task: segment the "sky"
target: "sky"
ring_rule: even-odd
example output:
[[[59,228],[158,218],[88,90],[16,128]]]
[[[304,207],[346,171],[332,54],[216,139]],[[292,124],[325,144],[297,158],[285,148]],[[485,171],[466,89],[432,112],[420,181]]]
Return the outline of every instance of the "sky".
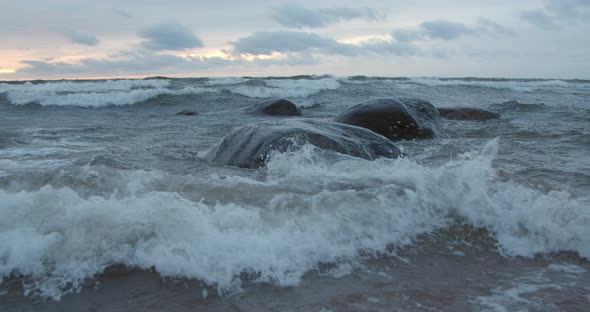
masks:
[[[167,0],[0,0],[0,80],[166,76],[177,77],[264,76],[320,75],[327,74],[342,76],[358,75],[396,77],[405,76],[590,79],[590,0],[415,0],[375,0],[371,1],[327,0],[272,1],[264,0],[235,1]]]

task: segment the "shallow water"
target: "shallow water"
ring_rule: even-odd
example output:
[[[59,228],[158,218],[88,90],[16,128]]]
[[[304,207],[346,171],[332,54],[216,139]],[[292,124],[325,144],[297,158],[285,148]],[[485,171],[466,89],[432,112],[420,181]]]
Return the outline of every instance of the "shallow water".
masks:
[[[152,295],[165,289],[159,300],[175,304],[166,294],[177,287],[171,280],[188,280],[190,293],[181,292],[179,300],[223,309],[232,304],[260,305],[269,310],[390,310],[391,306],[404,310],[566,310],[589,306],[588,259],[590,255],[590,129],[590,81],[543,80],[396,78],[306,76],[287,78],[247,78],[37,82],[0,84],[0,274],[3,278],[1,304],[12,309],[19,307],[59,309],[96,295],[97,300],[120,290],[119,284]],[[370,99],[393,96],[422,98],[440,107],[469,106],[498,111],[503,118],[484,122],[444,121],[445,136],[431,140],[398,143],[407,157],[370,161],[349,157],[327,159],[309,144],[297,151],[274,155],[265,169],[251,170],[215,165],[200,157],[234,127],[275,117],[248,115],[243,109],[263,98],[285,97],[301,106],[307,118],[330,119],[354,104]],[[135,272],[115,278],[101,272],[117,265],[156,273]],[[136,306],[158,311],[157,303],[139,300]],[[199,112],[198,116],[174,116],[185,109]],[[208,299],[202,302],[202,284],[209,286]],[[166,277],[168,282],[155,288],[159,277]],[[294,303],[303,295],[308,305]],[[124,309],[114,300],[109,307]],[[58,304],[43,301],[64,299]]]

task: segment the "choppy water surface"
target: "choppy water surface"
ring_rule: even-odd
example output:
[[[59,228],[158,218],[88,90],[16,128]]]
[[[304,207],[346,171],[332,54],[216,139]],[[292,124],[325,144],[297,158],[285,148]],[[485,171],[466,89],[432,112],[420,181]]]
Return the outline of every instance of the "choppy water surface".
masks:
[[[465,267],[474,275],[491,267],[488,259],[507,262],[477,288],[465,289],[461,301],[472,310],[564,309],[554,302],[573,301],[574,308],[589,307],[590,205],[590,81],[478,79],[392,78],[305,76],[287,78],[222,78],[0,83],[0,280],[8,289],[18,280],[27,296],[60,299],[64,294],[81,290],[106,269],[115,265],[154,271],[161,276],[197,280],[217,289],[224,297],[244,291],[245,284],[263,282],[278,286],[301,285],[303,277],[319,271],[335,280],[389,267],[385,258],[407,253],[409,264],[419,266],[444,250],[463,261],[454,267],[458,276]],[[445,138],[399,143],[407,157],[372,161],[353,158],[326,161],[314,147],[306,145],[296,152],[275,155],[264,169],[250,170],[216,165],[198,157],[236,126],[277,117],[247,115],[243,109],[264,98],[287,98],[304,109],[305,117],[329,120],[356,103],[383,97],[409,97],[425,99],[440,107],[478,107],[500,112],[502,119],[483,122],[445,121]],[[378,310],[404,303],[409,310],[432,306],[431,297],[409,294],[390,302],[367,295],[369,307]],[[421,269],[416,275],[392,277],[388,283],[403,284],[422,280],[424,289],[436,283]],[[199,116],[175,116],[181,110],[195,110]],[[357,303],[331,307],[340,311]],[[437,309],[452,305],[441,299]],[[521,271],[514,262],[524,263],[527,269]],[[439,261],[453,269],[449,259]]]

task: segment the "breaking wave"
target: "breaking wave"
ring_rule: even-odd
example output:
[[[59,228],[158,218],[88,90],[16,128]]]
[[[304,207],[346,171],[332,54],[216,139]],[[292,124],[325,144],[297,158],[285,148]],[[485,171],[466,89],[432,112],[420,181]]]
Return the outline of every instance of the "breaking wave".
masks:
[[[577,199],[564,192],[545,193],[530,187],[499,179],[491,163],[498,151],[495,139],[482,148],[439,166],[428,167],[406,158],[369,161],[349,157],[333,163],[322,159],[313,146],[307,145],[297,151],[272,155],[263,180],[237,176],[194,177],[143,171],[120,171],[118,176],[127,189],[103,196],[82,196],[73,188],[47,185],[37,190],[14,192],[0,190],[0,277],[16,274],[28,276],[26,291],[57,299],[65,293],[78,290],[85,280],[116,264],[145,269],[155,268],[162,276],[195,278],[218,287],[221,292],[239,290],[243,272],[252,275],[256,280],[282,285],[296,285],[305,273],[318,267],[320,263],[354,263],[360,261],[359,253],[384,252],[389,244],[399,246],[411,244],[416,236],[447,227],[457,221],[488,229],[498,242],[498,250],[507,255],[530,256],[564,250],[578,251],[582,257],[590,257],[590,209],[587,198]],[[84,167],[96,176],[101,174],[91,167]]]
[[[303,98],[325,90],[334,90],[339,88],[340,84],[335,78],[322,78],[298,79],[258,79],[236,78],[212,78],[205,81],[193,81],[189,83],[176,84],[174,80],[155,79],[147,80],[116,80],[84,82],[69,81],[14,84],[0,83],[0,94],[5,94],[9,102],[15,105],[38,104],[44,106],[73,106],[93,108],[112,106],[130,105],[144,102],[162,95],[186,95],[225,91],[252,98]]]

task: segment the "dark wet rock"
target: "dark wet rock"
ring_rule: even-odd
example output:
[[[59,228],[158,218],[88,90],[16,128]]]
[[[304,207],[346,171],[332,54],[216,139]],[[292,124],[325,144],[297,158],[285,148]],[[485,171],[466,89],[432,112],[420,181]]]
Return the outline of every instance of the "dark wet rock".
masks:
[[[443,118],[455,120],[461,120],[482,121],[500,118],[500,114],[490,111],[482,109],[476,108],[438,108],[440,113]]]
[[[393,142],[382,136],[363,128],[332,122],[325,122],[308,119],[288,119],[279,121],[269,121],[246,125],[233,130],[218,144],[204,156],[211,161],[221,164],[249,168],[256,168],[264,166],[267,158],[272,151],[284,152],[307,142],[321,149],[371,160],[381,157],[394,158],[399,156],[400,152]]]
[[[497,110],[502,111],[514,111],[514,110],[523,112],[530,111],[535,111],[544,109],[546,107],[544,103],[524,103],[518,100],[512,100],[504,102],[501,103],[493,104],[492,107]]]
[[[382,99],[371,100],[352,107],[334,119],[334,121],[357,126],[369,129],[392,140],[407,140],[428,138],[432,138],[441,135],[443,131],[438,110],[429,102],[417,99],[397,98],[386,98]]]
[[[266,115],[279,116],[299,116],[303,115],[302,110],[293,103],[287,100],[283,99],[275,99],[273,100],[268,100],[260,102],[248,108],[248,111],[252,113],[261,113]]]
[[[194,111],[188,110],[184,110],[175,114],[176,115],[193,116],[199,115],[197,114],[199,113]]]

